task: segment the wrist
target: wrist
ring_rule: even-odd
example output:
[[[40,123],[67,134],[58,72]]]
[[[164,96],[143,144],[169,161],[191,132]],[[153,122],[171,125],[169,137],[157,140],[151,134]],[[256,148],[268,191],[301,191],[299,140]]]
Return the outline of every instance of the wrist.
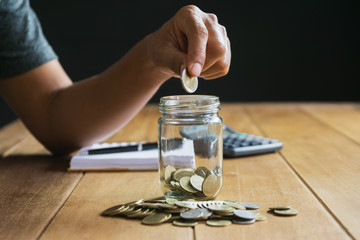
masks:
[[[139,51],[141,56],[140,60],[141,68],[141,72],[145,73],[147,75],[146,80],[150,82],[151,83],[159,84],[160,85],[164,83],[166,81],[173,76],[172,72],[168,69],[164,67],[157,64],[156,57],[153,53],[154,53],[154,47],[155,47],[153,43],[154,39],[153,33],[148,35],[142,40],[137,44],[138,50]]]
[[[171,77],[171,75],[167,74],[162,68],[155,64],[149,50],[150,46],[149,39],[149,35],[139,42],[131,49],[118,61],[113,65],[103,72],[100,77],[104,79],[111,79],[122,86],[122,87],[126,86],[129,90],[133,88],[138,88],[140,85],[142,90],[147,91],[147,90],[154,91],[154,89],[158,89],[163,83]]]

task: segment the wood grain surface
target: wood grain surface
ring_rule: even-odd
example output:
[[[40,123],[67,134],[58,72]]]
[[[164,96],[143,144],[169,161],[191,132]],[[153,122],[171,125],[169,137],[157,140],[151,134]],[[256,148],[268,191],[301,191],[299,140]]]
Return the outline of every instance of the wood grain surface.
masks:
[[[203,222],[193,227],[175,227],[169,223],[156,226],[144,226],[141,221],[116,217],[104,217],[100,215],[103,210],[114,205],[141,199],[148,199],[161,196],[157,171],[140,172],[66,172],[70,157],[55,158],[29,134],[21,122],[17,121],[0,130],[0,182],[0,239],[198,239],[360,239],[360,187],[360,150],[359,105],[351,103],[328,104],[316,103],[308,104],[288,103],[259,103],[253,104],[227,103],[222,105],[220,115],[226,124],[239,131],[278,139],[284,143],[284,147],[280,152],[237,158],[226,158],[223,162],[224,177],[223,187],[217,199],[231,199],[259,204],[261,213],[267,216],[267,220],[250,225],[232,225],[220,228],[206,226]],[[157,105],[148,105],[126,126],[107,140],[107,142],[130,141],[157,141],[157,120],[160,115]],[[299,209],[299,215],[290,217],[280,217],[268,212],[268,206],[280,204],[289,204]]]
[[[267,220],[250,225],[232,225],[222,229],[212,228],[202,224],[195,227],[196,239],[290,239],[322,239],[323,235],[330,239],[351,239],[340,226],[332,217],[302,181],[291,169],[280,154],[269,154],[247,157],[232,159],[224,159],[224,184],[219,199],[235,199],[241,202],[250,202],[260,204],[260,211],[263,215],[267,216]],[[244,131],[258,135],[264,135],[254,123],[252,118],[243,107],[236,105],[225,105],[221,114],[225,123],[239,131]],[[291,217],[280,217],[268,212],[268,208],[275,205],[291,205],[299,210],[299,215]],[[267,137],[277,137],[271,135]]]
[[[0,159],[0,180],[1,184],[0,191],[0,239],[37,239],[67,199],[82,177],[83,173],[69,173],[65,171],[68,163],[68,159],[57,159],[47,156],[16,156]]]
[[[300,108],[293,105],[269,105],[250,105],[246,107],[247,110],[256,123],[262,128],[265,134],[279,139],[284,142],[284,148],[281,153],[288,163],[303,180],[314,194],[329,210],[334,216],[353,237],[360,238],[360,233],[359,222],[353,219],[360,219],[360,160],[360,146],[351,139],[323,122],[318,120],[301,110]],[[353,109],[355,117],[358,113],[358,110]]]
[[[352,139],[360,144],[360,105],[350,104],[302,104],[301,108],[314,117],[338,131],[339,133],[344,135]]]
[[[0,129],[0,156],[6,156],[10,151],[11,153],[11,149],[16,148],[17,144],[27,136],[29,135],[29,133],[26,129],[22,122],[18,120],[17,120]]]
[[[49,152],[27,131],[22,122],[18,120],[3,128],[0,132],[0,149],[3,153],[0,159],[0,222],[0,239],[38,239],[49,223],[59,210],[78,183],[83,175],[83,173],[70,173],[66,171],[69,161],[69,157],[58,158],[51,156]]]
[[[170,224],[165,224],[157,226],[150,226],[142,225],[140,220],[126,219],[100,216],[101,212],[108,208],[118,204],[126,203],[141,199],[150,199],[162,196],[159,183],[157,170],[147,172],[126,172],[104,173],[86,173],[81,182],[45,232],[41,239],[79,239],[83,238],[94,239],[177,239],[193,239],[193,232],[192,228],[182,228],[174,227]],[[129,124],[118,133],[109,139],[111,141],[156,141],[157,137],[157,126],[156,122],[158,115],[157,110],[154,106],[150,106],[138,114]]]

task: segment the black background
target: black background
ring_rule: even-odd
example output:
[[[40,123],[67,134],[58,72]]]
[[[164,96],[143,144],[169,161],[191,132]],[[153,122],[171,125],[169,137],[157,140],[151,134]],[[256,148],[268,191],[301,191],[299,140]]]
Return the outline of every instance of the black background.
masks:
[[[250,1],[218,0],[184,1],[180,0],[140,1],[103,0],[99,1],[34,0],[30,2],[40,20],[46,37],[55,50],[64,68],[74,82],[101,72],[120,58],[143,37],[156,30],[176,13],[179,8],[188,4],[195,4],[205,12],[216,13],[220,23],[226,27],[232,48],[232,60],[229,74],[219,79],[208,81],[200,79],[199,88],[196,94],[210,94],[219,96],[222,102],[239,101],[360,101],[359,21],[360,10],[358,1],[323,1],[311,0],[277,1],[255,0]],[[157,103],[162,95],[185,94],[178,79],[171,79],[163,85],[151,101]],[[14,117],[9,110],[1,110],[0,125]],[[0,105],[6,105],[2,101]]]

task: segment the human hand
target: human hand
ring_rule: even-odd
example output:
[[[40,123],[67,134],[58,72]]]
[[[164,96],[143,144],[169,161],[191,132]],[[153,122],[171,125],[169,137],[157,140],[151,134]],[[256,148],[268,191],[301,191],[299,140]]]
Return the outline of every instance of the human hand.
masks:
[[[150,35],[148,40],[148,52],[154,64],[158,67],[161,72],[169,77],[179,77],[182,71],[186,66],[189,73],[193,76],[199,76],[208,79],[214,79],[226,75],[229,70],[231,55],[230,44],[225,27],[219,24],[216,15],[202,12],[199,8],[193,5],[189,5],[182,8],[167,22],[157,31]]]

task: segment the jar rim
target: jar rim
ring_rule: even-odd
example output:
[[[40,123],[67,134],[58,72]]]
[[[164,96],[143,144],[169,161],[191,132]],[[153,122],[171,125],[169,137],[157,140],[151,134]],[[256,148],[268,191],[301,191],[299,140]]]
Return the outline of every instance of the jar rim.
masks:
[[[219,101],[219,97],[211,95],[174,95],[168,96],[161,97],[159,107],[160,112],[165,113],[179,113],[200,112],[215,112],[219,111],[220,102]]]

